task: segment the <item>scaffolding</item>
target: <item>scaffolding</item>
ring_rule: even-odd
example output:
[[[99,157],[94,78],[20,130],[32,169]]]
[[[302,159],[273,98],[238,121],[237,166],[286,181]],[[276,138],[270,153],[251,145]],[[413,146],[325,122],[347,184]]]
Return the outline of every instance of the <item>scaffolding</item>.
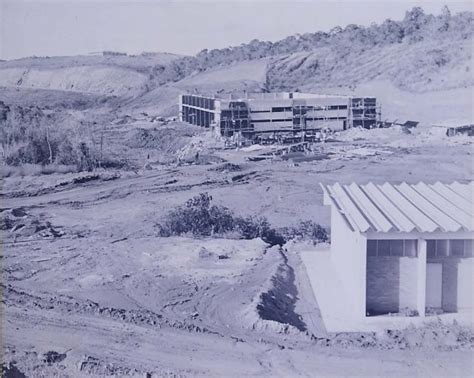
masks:
[[[192,95],[181,95],[180,100],[180,115],[182,120],[202,127],[214,127],[222,136],[231,137],[236,133],[252,138],[259,134],[267,134],[274,133],[287,134],[293,138],[300,137],[304,141],[305,137],[329,130],[340,130],[355,127],[373,128],[380,126],[381,112],[374,97],[357,97],[314,95],[308,94],[308,97],[293,98],[291,94],[286,97],[281,94],[273,93],[271,97],[266,94],[255,94],[251,100],[249,96],[240,97],[229,95],[220,99],[216,98]],[[268,101],[261,102],[264,99]]]
[[[362,127],[368,129],[375,128],[380,123],[381,117],[381,108],[376,103],[376,99],[371,97],[366,97],[362,98],[350,98],[349,103],[348,109],[347,126],[348,128],[355,127]]]
[[[221,113],[221,125],[222,135],[228,137],[232,136],[237,132],[243,135],[253,132],[253,128],[251,123],[250,110],[246,103],[242,101],[234,101],[229,103],[229,109],[223,110]]]

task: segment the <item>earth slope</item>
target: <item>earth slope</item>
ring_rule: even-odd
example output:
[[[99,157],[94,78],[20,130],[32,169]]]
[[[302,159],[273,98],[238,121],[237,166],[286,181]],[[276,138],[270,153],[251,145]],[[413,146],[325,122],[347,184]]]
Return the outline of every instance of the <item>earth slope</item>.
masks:
[[[395,119],[408,118],[430,124],[454,119],[466,122],[472,119],[471,109],[473,80],[472,37],[464,39],[427,40],[415,43],[405,42],[367,48],[345,50],[335,44],[306,51],[222,64],[205,69],[197,67],[191,72],[182,69],[180,64],[185,58],[170,54],[154,54],[135,56],[90,56],[19,59],[0,63],[0,84],[5,90],[0,99],[8,103],[13,96],[16,102],[19,96],[13,94],[12,89],[25,93],[24,104],[36,97],[34,91],[53,90],[58,92],[47,92],[48,97],[69,93],[115,97],[120,114],[137,114],[144,112],[153,115],[177,115],[177,97],[180,93],[189,92],[213,95],[228,93],[295,90],[325,93],[377,96],[382,107],[383,118]]]
[[[180,56],[164,53],[136,56],[114,55],[96,55],[90,56],[29,58],[0,62],[0,87],[32,88],[82,92],[106,95],[133,96],[148,90],[149,86],[154,84],[168,81],[166,67]]]

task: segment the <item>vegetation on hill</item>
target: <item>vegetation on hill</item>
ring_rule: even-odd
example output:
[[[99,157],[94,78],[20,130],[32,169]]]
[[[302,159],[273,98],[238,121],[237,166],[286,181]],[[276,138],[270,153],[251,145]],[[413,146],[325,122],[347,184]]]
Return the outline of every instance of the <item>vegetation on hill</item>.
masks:
[[[176,89],[195,89],[208,93],[220,91],[230,92],[240,84],[239,69],[218,73],[216,68],[224,68],[244,62],[255,61],[256,82],[245,83],[244,88],[251,90],[295,90],[300,89],[313,90],[314,85],[350,86],[382,76],[401,88],[425,91],[461,87],[472,84],[472,58],[473,12],[463,12],[452,15],[446,5],[438,15],[425,14],[422,8],[416,7],[406,13],[404,18],[399,21],[388,19],[382,23],[363,26],[352,24],[343,27],[337,26],[328,32],[321,31],[290,36],[275,42],[255,40],[236,46],[220,49],[204,49],[195,56],[182,56],[160,53],[145,53],[134,56],[112,52],[87,56],[28,58],[0,63],[0,86],[10,87],[61,90],[131,98],[151,102],[162,101],[161,91],[167,96]],[[260,71],[264,71],[266,77],[260,82]],[[208,71],[210,75],[199,79],[204,71]],[[227,77],[228,85],[224,85],[222,77]],[[169,106],[164,106],[166,114]]]
[[[338,26],[327,32],[306,33],[302,35],[290,36],[276,42],[262,41],[255,39],[248,43],[238,46],[221,49],[203,50],[194,57],[184,57],[173,62],[169,68],[175,71],[177,75],[184,77],[197,70],[201,71],[220,65],[226,65],[241,61],[272,57],[301,52],[306,52],[325,47],[344,55],[356,51],[362,51],[376,47],[398,44],[413,44],[418,42],[435,40],[440,41],[450,40],[454,41],[467,39],[473,36],[473,12],[461,12],[453,16],[446,5],[440,15],[425,14],[422,8],[416,7],[406,13],[404,19],[400,21],[387,20],[381,24],[373,24],[367,27],[351,24],[343,28]]]
[[[121,166],[119,162],[110,160],[103,150],[100,139],[102,134],[93,131],[98,127],[91,122],[72,120],[70,116],[62,112],[47,111],[35,106],[26,107],[14,105],[10,106],[0,101],[0,141],[2,152],[2,157],[7,165],[22,166],[26,164],[51,165],[62,165],[73,166],[79,171],[85,170],[89,171],[101,166]]]

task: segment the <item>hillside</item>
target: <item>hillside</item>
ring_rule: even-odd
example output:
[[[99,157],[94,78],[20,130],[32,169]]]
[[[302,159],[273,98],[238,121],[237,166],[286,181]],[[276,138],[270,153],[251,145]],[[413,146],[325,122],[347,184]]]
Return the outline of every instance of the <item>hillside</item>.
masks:
[[[472,58],[472,37],[466,40],[454,41],[424,41],[414,44],[403,43],[373,48],[359,51],[339,52],[328,47],[320,48],[310,52],[297,53],[275,59],[268,72],[268,83],[274,90],[288,90],[297,87],[312,89],[323,86],[334,86],[347,87],[374,80],[389,80],[400,89],[416,92],[432,91],[472,86],[474,82],[472,74],[473,67]]]
[[[232,93],[255,92],[260,92],[266,90],[267,71],[270,60],[266,58],[256,60],[240,62],[222,67],[218,67],[205,71],[193,73],[183,79],[157,87],[142,95],[128,102],[123,111],[140,112],[144,111],[151,114],[157,113],[167,116],[176,115],[178,110],[177,103],[178,95],[185,92],[197,92],[207,94]]]
[[[173,63],[180,66],[180,72],[187,72],[187,76],[175,83],[168,84],[175,88],[207,93],[236,92],[257,90],[280,91],[293,91],[297,90],[324,93],[377,96],[387,118],[412,118],[428,123],[450,119],[472,119],[471,103],[474,80],[472,73],[474,68],[472,56],[473,36],[473,16],[470,11],[452,15],[445,6],[439,15],[425,14],[421,8],[412,8],[401,21],[387,20],[379,25],[374,24],[368,27],[349,25],[344,28],[336,27],[329,32],[318,32],[292,36],[276,42],[255,41],[226,49],[203,50],[194,57],[185,57]],[[265,77],[260,73],[265,70]]]
[[[0,86],[33,89],[61,90],[105,95],[128,96],[135,96],[148,90],[152,86],[161,84],[174,79],[172,71],[165,68],[180,57],[173,54],[162,53],[144,54],[137,56],[117,55],[109,53],[99,55],[68,57],[48,57],[40,58],[36,57],[0,62]]]
[[[348,25],[344,28],[337,26],[329,32],[318,32],[292,36],[273,42],[255,40],[241,45],[222,49],[204,50],[194,56],[181,56],[165,53],[145,53],[134,56],[111,52],[86,56],[68,57],[36,57],[0,62],[0,87],[26,89],[54,90],[112,96],[125,98],[124,107],[130,105],[132,109],[149,109],[161,114],[173,114],[176,94],[185,91],[208,93],[274,90],[308,90],[321,92],[328,89],[340,88],[341,94],[372,81],[389,81],[396,89],[412,92],[429,92],[471,87],[473,83],[472,70],[473,12],[464,12],[452,15],[446,6],[439,15],[425,14],[421,8],[416,7],[406,13],[404,19],[399,21],[387,20],[379,25],[373,24],[368,27]]]
[[[473,37],[466,40],[437,42],[433,41],[424,41],[414,44],[404,43],[378,47],[344,54],[330,47],[324,47],[308,52],[300,52],[255,60],[239,62],[194,73],[178,81],[161,86],[131,101],[132,109],[143,109],[152,113],[157,111],[167,115],[177,113],[176,98],[179,93],[188,91],[208,94],[270,91],[303,91],[321,93],[376,96],[382,106],[384,118],[409,118],[428,123],[450,119],[471,119],[472,88],[474,84],[472,51]]]

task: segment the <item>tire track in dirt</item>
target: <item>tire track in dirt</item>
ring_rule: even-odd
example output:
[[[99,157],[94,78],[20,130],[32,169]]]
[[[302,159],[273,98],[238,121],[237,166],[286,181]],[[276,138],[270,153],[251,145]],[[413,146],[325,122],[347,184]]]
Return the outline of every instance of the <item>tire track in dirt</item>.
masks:
[[[107,318],[122,322],[143,326],[155,327],[160,328],[166,326],[192,332],[200,332],[217,334],[217,332],[190,323],[186,323],[181,321],[168,319],[159,314],[143,308],[129,310],[125,309],[102,306],[95,302],[88,300],[81,300],[68,296],[53,296],[34,294],[30,294],[20,290],[15,289],[12,285],[6,285],[0,284],[2,295],[2,302],[7,308],[12,307],[22,308],[26,310],[31,309],[35,309],[65,313],[83,314],[96,317]]]
[[[285,339],[288,333],[295,335],[296,342],[311,342],[311,335],[307,333],[304,324],[299,316],[294,313],[294,302],[297,298],[292,271],[284,254],[276,246],[268,249],[251,266],[236,277],[214,283],[210,282],[195,283],[196,290],[174,302],[175,306],[167,306],[162,309],[166,317],[178,318],[186,322],[191,322],[223,335],[229,335],[238,342],[257,341],[279,345],[282,349],[286,343]],[[262,317],[258,307],[264,308],[264,313],[268,306],[278,315],[274,318]],[[274,301],[269,305],[265,300]]]
[[[208,329],[215,333],[225,335],[230,334],[235,341],[243,341],[248,338],[255,339],[254,322],[258,321],[255,304],[265,283],[275,272],[282,259],[275,250],[268,251],[260,257],[256,259],[250,268],[231,278],[224,278],[215,282],[207,280],[185,281],[177,288],[171,288],[165,295],[170,295],[170,299],[162,308],[163,315],[168,318],[179,319],[183,322],[194,324],[198,327]],[[180,294],[177,298],[173,295],[174,291]],[[252,314],[253,318],[248,314]]]

